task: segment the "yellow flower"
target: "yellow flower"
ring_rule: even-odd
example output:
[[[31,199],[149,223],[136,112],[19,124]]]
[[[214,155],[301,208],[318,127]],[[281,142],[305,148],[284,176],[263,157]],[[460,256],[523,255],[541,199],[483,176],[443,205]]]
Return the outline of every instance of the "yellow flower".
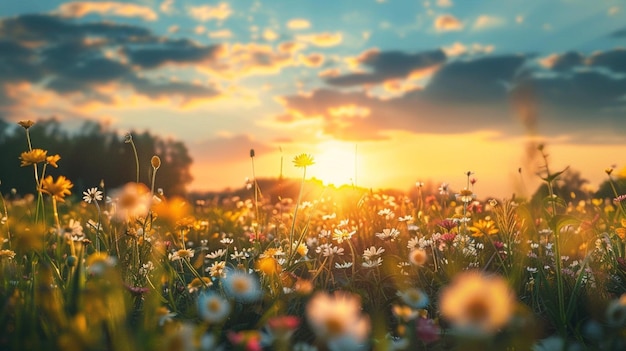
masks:
[[[74,185],[64,176],[59,176],[56,182],[54,181],[52,176],[48,176],[41,181],[41,191],[50,195],[62,202],[64,202],[64,197],[71,194],[70,190]]]
[[[47,150],[37,149],[33,149],[33,150],[22,152],[20,157],[21,161],[21,167],[27,166],[46,161],[47,154]]]
[[[23,120],[18,122],[18,124],[24,128],[26,131],[36,123],[31,120]]]
[[[57,162],[59,161],[61,157],[57,154],[58,155],[48,156],[46,158],[46,162],[55,168],[58,168]]]
[[[297,155],[293,160],[295,167],[302,168],[313,165],[315,163],[313,158],[311,155],[302,153],[304,154]]]
[[[474,222],[474,225],[469,228],[472,232],[472,236],[477,237],[481,237],[484,235],[490,235],[497,234],[500,230],[495,226],[495,222],[492,220],[486,220],[480,219],[476,222]]]

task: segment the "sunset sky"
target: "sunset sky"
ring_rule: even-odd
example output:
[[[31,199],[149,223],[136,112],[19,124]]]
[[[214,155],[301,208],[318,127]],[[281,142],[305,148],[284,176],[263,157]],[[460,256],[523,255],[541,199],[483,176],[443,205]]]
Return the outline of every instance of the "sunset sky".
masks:
[[[626,167],[626,1],[590,0],[495,0],[491,1],[309,0],[237,1],[159,0],[73,2],[53,0],[0,1],[0,117],[12,121],[58,117],[70,128],[87,119],[102,121],[118,132],[150,130],[153,134],[184,141],[194,161],[192,190],[217,190],[241,187],[252,174],[249,150],[254,147],[256,177],[277,177],[282,166],[285,177],[302,175],[290,162],[296,154],[309,153],[317,160],[307,174],[335,184],[356,182],[360,187],[409,189],[417,181],[449,184],[455,190],[465,185],[465,171],[475,171],[477,196],[507,196],[536,186],[541,162],[532,145],[545,142],[553,170],[569,165],[596,185],[607,177],[603,170],[610,165]]]

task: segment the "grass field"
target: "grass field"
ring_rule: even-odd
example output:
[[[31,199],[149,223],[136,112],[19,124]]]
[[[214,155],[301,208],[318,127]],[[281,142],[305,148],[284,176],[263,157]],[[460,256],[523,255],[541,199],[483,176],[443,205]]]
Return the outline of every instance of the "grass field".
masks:
[[[158,155],[150,156],[151,184],[143,184],[132,179],[121,189],[107,189],[97,184],[87,189],[76,189],[69,178],[46,175],[48,167],[62,167],[63,157],[38,148],[27,132],[33,122],[22,121],[28,148],[19,156],[21,166],[33,168],[33,194],[4,194],[0,200],[0,303],[0,349],[5,350],[543,350],[626,350],[626,218],[622,193],[610,199],[592,199],[568,203],[553,193],[552,185],[560,173],[543,172],[549,195],[538,205],[521,199],[481,199],[472,172],[465,172],[467,188],[451,194],[444,183],[435,193],[426,193],[418,183],[415,196],[392,195],[350,186],[322,193],[316,198],[303,198],[307,168],[315,167],[314,155],[297,155],[290,166],[303,170],[299,197],[270,199],[252,182],[248,198],[198,199],[171,198],[155,189],[161,164]],[[612,181],[612,169],[606,169],[608,180]]]

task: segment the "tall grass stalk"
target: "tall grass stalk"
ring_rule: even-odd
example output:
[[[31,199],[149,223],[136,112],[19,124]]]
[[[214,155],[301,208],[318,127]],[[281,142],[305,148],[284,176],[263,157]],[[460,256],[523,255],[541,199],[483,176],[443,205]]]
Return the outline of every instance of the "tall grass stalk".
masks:
[[[140,173],[139,160],[137,150],[132,137],[132,135],[130,132],[126,134],[125,139],[125,143],[129,143],[132,147],[134,155],[136,167],[136,183],[139,183],[139,171]]]

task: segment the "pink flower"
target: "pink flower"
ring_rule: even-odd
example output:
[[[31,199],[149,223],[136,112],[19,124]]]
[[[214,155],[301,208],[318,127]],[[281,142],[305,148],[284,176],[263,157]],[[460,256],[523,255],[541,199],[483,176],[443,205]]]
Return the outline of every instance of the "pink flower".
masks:
[[[417,335],[419,339],[426,343],[430,343],[438,340],[440,335],[440,328],[432,319],[422,318],[418,318],[416,325],[416,329]]]

